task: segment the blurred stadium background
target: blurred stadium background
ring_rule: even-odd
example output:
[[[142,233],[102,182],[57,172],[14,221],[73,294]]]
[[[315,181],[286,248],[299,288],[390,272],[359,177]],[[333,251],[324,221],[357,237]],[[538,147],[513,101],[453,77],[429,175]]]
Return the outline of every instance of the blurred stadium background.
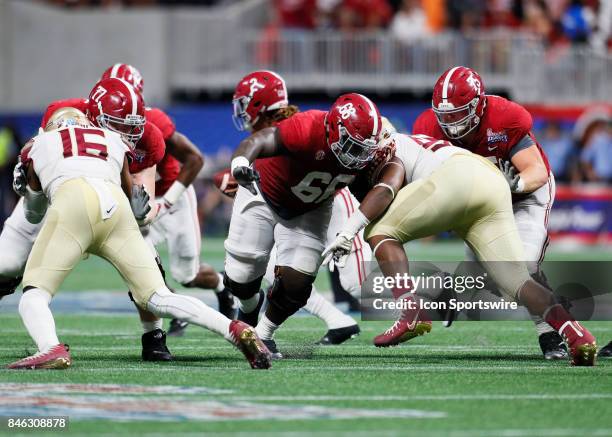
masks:
[[[224,0],[174,1],[60,0],[38,1],[0,0],[0,224],[10,213],[16,200],[11,188],[12,170],[19,148],[36,131],[42,112],[48,103],[61,98],[85,96],[105,68],[118,61],[133,64],[143,73],[147,105],[163,107],[175,119],[178,129],[192,139],[206,155],[206,164],[197,184],[203,233],[211,237],[224,237],[232,204],[211,185],[211,174],[229,164],[229,156],[244,134],[235,131],[231,119],[231,93],[239,78],[255,68],[273,69],[286,77],[290,98],[303,109],[328,107],[335,96],[347,90],[367,93],[400,130],[409,131],[416,116],[428,106],[434,80],[449,66],[460,64],[475,68],[481,74],[489,93],[503,94],[525,105],[533,115],[536,135],[548,155],[559,185],[550,224],[554,241],[575,247],[597,244],[604,250],[612,239],[612,73],[612,0]]]

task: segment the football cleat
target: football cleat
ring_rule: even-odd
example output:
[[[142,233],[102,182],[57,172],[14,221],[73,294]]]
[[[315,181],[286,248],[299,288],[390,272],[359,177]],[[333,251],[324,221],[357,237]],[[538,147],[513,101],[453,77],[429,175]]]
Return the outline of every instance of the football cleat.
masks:
[[[71,357],[69,351],[69,346],[64,344],[59,344],[54,346],[46,352],[39,352],[33,355],[17,361],[7,366],[8,369],[65,369],[71,366]]]
[[[220,292],[216,294],[218,301],[218,308],[220,313],[224,315],[231,320],[236,317],[236,307],[233,295],[229,291],[226,287]]]
[[[271,354],[271,359],[274,360],[280,360],[284,358],[282,354],[278,349],[276,343],[274,339],[270,339],[266,340],[262,340],[262,341],[266,346],[270,352]]]
[[[560,329],[559,332],[568,346],[570,358],[570,364],[576,366],[594,366],[596,361],[597,355],[596,341],[592,334],[577,321],[566,321]]]
[[[420,309],[413,309],[407,308],[402,311],[400,318],[388,329],[383,333],[375,337],[374,344],[377,347],[385,347],[397,345],[401,343],[422,335],[431,331],[432,324],[424,310]],[[413,297],[405,299],[408,301]]]
[[[242,312],[242,310],[238,310],[237,320],[241,321],[253,327],[257,325],[259,313],[263,305],[264,301],[264,293],[261,289],[259,292],[259,301],[256,307],[252,312],[246,313]]]
[[[552,331],[552,332],[543,333],[543,334],[539,336],[539,342],[543,355],[546,360],[563,360],[568,358],[567,348],[562,339],[560,335],[556,332]]]
[[[352,338],[356,337],[360,332],[359,325],[355,324],[350,326],[334,329],[329,329],[327,332],[316,344],[323,345],[338,345]]]
[[[160,329],[156,329],[142,335],[142,357],[143,361],[172,361],[173,357],[166,345],[166,333]]]
[[[230,324],[229,330],[234,344],[243,354],[253,369],[267,369],[271,367],[271,363],[272,357],[270,352],[262,340],[257,335],[254,328],[241,321],[234,320]]]
[[[612,358],[612,341],[610,341],[607,345],[601,348],[598,354],[598,357],[607,359]]]
[[[168,336],[179,337],[183,336],[187,327],[190,323],[177,319],[172,319],[170,322],[169,328],[167,334]]]

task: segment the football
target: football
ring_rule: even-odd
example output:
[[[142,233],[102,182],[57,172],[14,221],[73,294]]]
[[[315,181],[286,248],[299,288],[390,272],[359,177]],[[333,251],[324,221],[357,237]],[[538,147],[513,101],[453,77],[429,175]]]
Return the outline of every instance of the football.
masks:
[[[230,169],[225,169],[217,172],[213,177],[213,181],[216,187],[220,190],[226,195],[230,197],[234,197],[236,193],[238,188],[238,184],[235,178],[231,174]]]

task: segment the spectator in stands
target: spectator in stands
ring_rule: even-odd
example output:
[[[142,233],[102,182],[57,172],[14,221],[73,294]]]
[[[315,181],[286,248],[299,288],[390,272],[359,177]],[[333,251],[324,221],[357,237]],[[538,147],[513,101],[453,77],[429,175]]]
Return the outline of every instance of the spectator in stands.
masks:
[[[542,0],[527,0],[524,4],[524,25],[526,30],[551,43],[554,38],[554,30],[555,28],[551,14],[546,2]]]
[[[586,43],[591,34],[593,25],[595,20],[595,16],[593,10],[589,7],[585,5],[583,0],[573,0],[570,5],[566,10],[561,20],[563,32],[569,40],[575,43]]]
[[[285,29],[314,29],[317,22],[317,0],[274,0],[274,5],[278,24]]]
[[[546,154],[549,160],[550,166],[557,181],[569,181],[573,172],[577,169],[576,162],[578,152],[576,148],[569,132],[564,132],[561,128],[561,124],[555,121],[550,121],[546,126],[542,135],[539,136],[540,143]]]
[[[421,6],[421,0],[403,0],[401,7],[393,18],[390,28],[392,35],[402,42],[409,42],[425,38],[431,33],[427,23],[427,18]]]
[[[339,8],[338,15],[340,29],[344,31],[363,30],[375,30],[383,28],[387,26],[391,20],[392,10],[387,0],[343,0]]]
[[[485,0],[447,0],[447,15],[450,27],[462,31],[466,31],[480,27],[483,23],[486,3]]]
[[[588,138],[582,151],[580,157],[581,166],[587,181],[600,182],[612,182],[612,134],[611,119],[605,120],[596,120],[589,128]]]

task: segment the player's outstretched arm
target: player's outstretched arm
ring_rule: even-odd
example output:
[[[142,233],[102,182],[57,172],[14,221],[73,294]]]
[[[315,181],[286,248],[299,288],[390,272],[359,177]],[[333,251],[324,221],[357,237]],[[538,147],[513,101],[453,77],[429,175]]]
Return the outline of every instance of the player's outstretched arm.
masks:
[[[404,186],[405,172],[404,166],[398,158],[394,157],[383,165],[376,180],[370,190],[362,201],[358,210],[354,212],[331,244],[325,250],[322,255],[324,265],[334,261],[330,266],[333,272],[334,266],[342,267],[346,261],[346,256],[350,253],[354,238],[360,231],[372,221],[382,216],[394,199],[396,194]]]
[[[259,181],[259,173],[249,166],[258,158],[275,156],[283,153],[285,149],[283,147],[279,132],[276,127],[269,127],[261,130],[253,134],[241,142],[233,155],[231,165],[231,171],[232,175],[240,185],[246,188],[253,194],[258,194],[253,183]]]
[[[204,165],[204,158],[202,154],[195,144],[194,144],[182,133],[175,131],[170,138],[166,139],[166,146],[167,152],[177,159],[182,164],[180,172],[176,180],[181,183],[186,187],[191,185]]]
[[[280,139],[280,135],[278,129],[275,127],[270,127],[261,130],[251,135],[240,143],[233,155],[232,160],[238,157],[243,157],[247,159],[250,164],[256,159],[259,158],[275,156],[283,153],[284,148]]]

